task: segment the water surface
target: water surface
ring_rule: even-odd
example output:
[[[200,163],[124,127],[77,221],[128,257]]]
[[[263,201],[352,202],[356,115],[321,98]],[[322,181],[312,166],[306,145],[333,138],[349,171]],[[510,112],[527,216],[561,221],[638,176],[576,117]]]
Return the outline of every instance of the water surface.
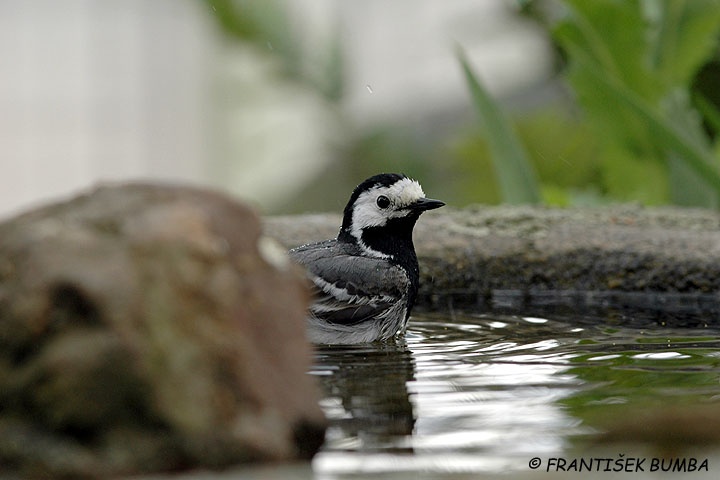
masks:
[[[717,405],[720,400],[720,330],[700,325],[693,328],[666,328],[663,321],[647,320],[627,323],[627,318],[580,318],[566,315],[540,318],[505,315],[429,315],[414,315],[405,339],[398,343],[348,347],[324,347],[317,350],[313,371],[326,393],[321,404],[330,421],[325,446],[312,462],[315,478],[361,478],[369,474],[413,478],[423,474],[436,478],[483,473],[527,472],[529,459],[565,455],[581,441],[593,438],[604,429],[602,419],[615,418],[634,408],[704,405]]]

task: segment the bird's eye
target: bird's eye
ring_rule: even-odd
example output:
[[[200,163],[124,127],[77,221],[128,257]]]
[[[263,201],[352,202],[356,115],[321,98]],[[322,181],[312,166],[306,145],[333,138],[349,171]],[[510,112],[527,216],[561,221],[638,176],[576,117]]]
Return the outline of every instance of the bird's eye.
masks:
[[[390,202],[389,198],[383,195],[381,195],[377,198],[376,202],[377,206],[382,209],[385,209],[390,206]]]

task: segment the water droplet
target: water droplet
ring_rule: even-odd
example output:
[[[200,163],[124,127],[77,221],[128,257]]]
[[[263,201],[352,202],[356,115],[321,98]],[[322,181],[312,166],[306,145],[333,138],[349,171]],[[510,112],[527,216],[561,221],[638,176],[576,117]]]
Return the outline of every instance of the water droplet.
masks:
[[[271,42],[269,40],[267,43],[267,46],[269,50],[273,50],[273,46]]]
[[[366,86],[367,91],[371,94],[373,93],[373,89],[372,88],[369,84],[367,85]]]

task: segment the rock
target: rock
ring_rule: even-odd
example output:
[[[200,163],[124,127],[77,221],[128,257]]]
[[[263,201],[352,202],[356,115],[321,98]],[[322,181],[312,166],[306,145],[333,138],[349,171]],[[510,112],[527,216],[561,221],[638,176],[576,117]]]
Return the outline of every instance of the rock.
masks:
[[[483,311],[507,308],[527,314],[548,307],[566,307],[572,312],[614,308],[652,309],[656,311],[703,312],[710,322],[720,322],[720,217],[716,211],[668,207],[650,208],[623,205],[614,207],[560,209],[520,206],[449,208],[425,214],[416,226],[414,237],[421,270],[421,283],[415,310],[458,308],[473,311]],[[335,236],[340,223],[339,215],[304,215],[265,218],[266,233],[288,247]]]
[[[320,392],[308,374],[313,352],[304,337],[304,313],[310,297],[301,272],[289,263],[283,249],[261,235],[259,219],[251,210],[219,194],[192,188],[135,184],[103,187],[69,201],[40,208],[0,224],[0,473],[36,476],[86,476],[93,477],[203,467],[215,468],[251,461],[310,458],[323,442],[325,421],[318,404]]]

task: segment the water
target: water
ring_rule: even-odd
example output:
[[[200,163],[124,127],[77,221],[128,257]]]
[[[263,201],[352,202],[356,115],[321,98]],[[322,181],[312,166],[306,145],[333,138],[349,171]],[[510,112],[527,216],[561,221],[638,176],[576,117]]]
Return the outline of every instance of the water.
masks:
[[[453,315],[415,315],[405,339],[396,345],[325,347],[318,350],[312,372],[324,388],[323,407],[330,422],[324,448],[313,461],[314,478],[362,478],[367,475],[412,478],[424,475],[437,478],[483,473],[529,472],[529,459],[568,455],[607,429],[613,430],[613,420],[632,422],[636,412],[659,412],[671,405],[684,412],[700,406],[720,409],[720,329],[703,326],[692,328],[666,328],[652,320],[635,322],[629,327],[626,318],[527,317],[523,316]],[[697,441],[690,432],[690,442]]]

